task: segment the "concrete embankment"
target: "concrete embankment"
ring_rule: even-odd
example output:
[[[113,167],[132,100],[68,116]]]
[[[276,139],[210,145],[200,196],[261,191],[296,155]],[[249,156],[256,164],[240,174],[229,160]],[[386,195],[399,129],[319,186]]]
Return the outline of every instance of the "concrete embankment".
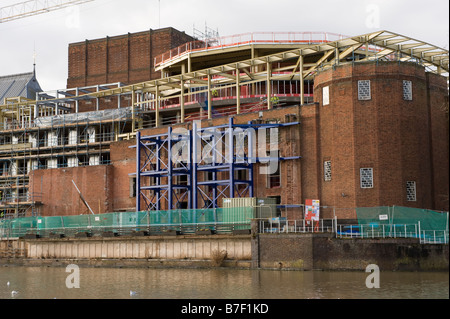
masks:
[[[0,240],[0,265],[57,266],[62,266],[73,263],[96,267],[205,267],[220,266],[224,267],[301,270],[364,270],[370,264],[377,264],[381,270],[392,271],[449,271],[449,246],[441,244],[420,244],[416,239],[337,239],[331,234],[292,234],[212,235],[186,235],[168,236],[63,238],[53,239],[48,238],[28,239]]]
[[[217,235],[201,236],[177,235],[179,236],[105,237],[70,238],[53,239],[47,238],[31,239],[3,240],[0,245],[0,251],[10,251],[6,255],[10,258],[0,258],[0,263],[31,265],[55,265],[73,263],[95,266],[177,267],[203,267],[215,265],[249,268],[251,263],[251,243],[249,235]],[[21,256],[17,252],[15,258],[11,258],[11,252],[14,248],[7,249],[8,245],[21,248]],[[220,252],[226,252],[226,256],[220,256]],[[224,259],[222,263],[218,258]]]

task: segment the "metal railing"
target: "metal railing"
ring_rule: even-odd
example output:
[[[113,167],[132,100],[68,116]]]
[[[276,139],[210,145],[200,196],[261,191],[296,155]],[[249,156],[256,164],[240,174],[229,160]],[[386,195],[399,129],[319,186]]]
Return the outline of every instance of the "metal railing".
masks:
[[[300,44],[321,43],[325,43],[342,39],[349,36],[327,32],[253,32],[247,33],[221,37],[203,41],[198,40],[183,44],[154,58],[154,65],[158,66],[166,62],[189,52],[194,52],[206,50],[221,49],[227,47],[233,47],[252,44]]]
[[[369,224],[367,225],[338,225],[336,236],[338,238],[419,238],[419,224],[397,224],[381,225]]]
[[[336,219],[321,219],[317,221],[307,220],[304,219],[300,220],[288,220],[281,218],[274,218],[266,220],[259,220],[259,229],[260,233],[300,233],[319,232],[323,232],[334,233],[336,230]]]
[[[422,230],[420,233],[420,242],[423,244],[449,244],[449,232],[445,230]]]
[[[338,224],[337,219],[322,219],[317,221],[305,220],[288,220],[280,218],[272,218],[274,219],[262,220],[259,221],[259,232],[263,234],[266,233],[334,233],[335,237],[340,239],[347,238],[359,238],[363,239],[386,238],[412,238],[419,239],[420,244],[449,244],[449,230],[420,230],[420,222],[417,224],[389,224],[383,225],[369,224],[365,225],[345,224]]]

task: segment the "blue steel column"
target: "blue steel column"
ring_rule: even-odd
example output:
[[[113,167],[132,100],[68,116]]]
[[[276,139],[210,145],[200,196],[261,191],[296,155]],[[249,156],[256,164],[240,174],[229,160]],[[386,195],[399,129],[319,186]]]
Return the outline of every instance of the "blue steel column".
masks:
[[[216,130],[214,130],[212,136],[212,140],[210,140],[210,143],[212,143],[212,149],[211,147],[212,155],[212,165],[214,169],[212,172],[213,179],[215,182],[217,181],[217,170],[216,165],[217,165],[216,161],[217,141]],[[217,208],[217,184],[216,182],[213,186],[212,192],[213,204],[213,208]],[[207,186],[210,187],[212,187],[211,186]]]
[[[141,135],[140,131],[137,131],[136,134],[136,186],[136,212],[140,211],[141,199],[141,166],[140,168],[141,162]]]
[[[173,173],[172,160],[172,149],[171,151],[172,145],[172,127],[168,127],[168,135],[167,139],[168,147],[168,210],[172,210],[173,206],[173,184],[172,177]]]
[[[160,189],[161,183],[161,167],[160,163],[161,155],[160,149],[161,143],[161,139],[162,138],[158,137],[156,143],[156,170],[158,173],[158,175],[156,175],[156,183],[158,187],[157,189],[156,187],[156,210],[160,211],[161,210],[160,199],[161,187]]]
[[[229,154],[229,162],[230,160],[229,167],[229,188],[230,193],[229,197],[234,199],[234,189],[235,185],[234,178],[234,144],[233,123],[233,119],[231,116],[229,119],[228,130],[229,131],[225,133],[229,135],[229,150],[228,148]]]
[[[192,128],[192,159],[191,163],[192,167],[191,174],[192,186],[191,184],[192,190],[192,205],[194,209],[198,209],[197,188],[197,174],[198,156],[197,149],[198,147],[197,124],[194,120]]]
[[[253,163],[255,156],[254,151],[255,151],[253,143],[255,142],[254,140],[254,136],[249,131],[248,136],[248,152],[247,160],[248,170],[249,186],[248,184],[249,190],[249,195],[250,197],[254,197],[254,179],[253,173],[254,175],[253,168],[254,167]],[[250,120],[248,123],[250,126],[252,123]]]
[[[190,130],[188,134],[188,163],[186,163],[188,170],[187,174],[188,180],[188,209],[197,208],[193,206],[192,196],[193,192],[193,182],[192,175],[193,167],[193,163],[192,148],[193,150],[192,143],[192,131]]]

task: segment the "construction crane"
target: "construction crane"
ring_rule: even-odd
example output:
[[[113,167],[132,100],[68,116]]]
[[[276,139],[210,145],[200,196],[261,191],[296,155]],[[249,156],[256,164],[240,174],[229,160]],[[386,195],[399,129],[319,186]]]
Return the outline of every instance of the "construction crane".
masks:
[[[70,6],[82,4],[88,2],[95,1],[93,0],[31,0],[22,2],[0,8],[0,23],[3,23],[35,15],[46,13],[52,11],[58,10]]]

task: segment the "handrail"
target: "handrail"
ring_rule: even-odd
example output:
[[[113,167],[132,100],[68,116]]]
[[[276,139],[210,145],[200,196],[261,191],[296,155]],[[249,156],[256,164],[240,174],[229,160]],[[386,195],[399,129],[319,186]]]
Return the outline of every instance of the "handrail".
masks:
[[[341,34],[326,32],[250,32],[234,35],[221,37],[203,41],[199,40],[188,42],[166,52],[156,57],[155,56],[154,65],[156,67],[172,59],[180,56],[185,53],[205,50],[209,50],[227,47],[239,46],[251,44],[299,44],[326,43],[341,39],[348,37]]]

